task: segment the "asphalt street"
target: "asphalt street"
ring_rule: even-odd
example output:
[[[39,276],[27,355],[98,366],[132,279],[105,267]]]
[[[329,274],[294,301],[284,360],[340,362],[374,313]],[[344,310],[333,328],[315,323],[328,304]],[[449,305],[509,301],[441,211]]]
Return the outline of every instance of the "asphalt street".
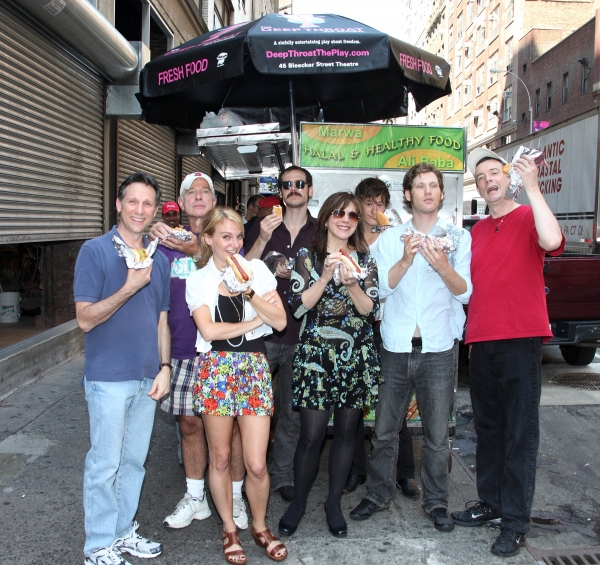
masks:
[[[0,533],[0,563],[15,565],[82,564],[84,535],[81,494],[84,458],[89,446],[87,410],[80,382],[84,356],[78,356],[50,371],[34,383],[0,400]],[[527,539],[531,551],[568,555],[569,549],[586,547],[600,562],[600,451],[597,444],[600,419],[600,392],[580,391],[547,383],[555,374],[569,372],[594,373],[600,366],[596,362],[585,368],[574,368],[563,364],[556,347],[545,349],[541,420],[541,442],[532,529]],[[437,532],[417,501],[398,496],[389,509],[364,522],[348,521],[348,538],[336,540],[328,531],[323,510],[327,486],[328,440],[323,452],[319,474],[309,500],[307,511],[297,532],[286,542],[290,554],[287,563],[309,565],[330,563],[371,565],[396,564],[460,565],[504,562],[490,553],[490,546],[499,532],[489,528],[456,528],[452,533]],[[168,530],[161,525],[165,516],[171,513],[185,491],[184,473],[178,462],[174,420],[157,409],[145,481],[137,518],[141,534],[164,544],[164,553],[151,562],[156,565],[222,564],[220,522],[212,506],[213,516],[181,530]],[[477,498],[473,475],[475,436],[472,426],[468,388],[463,370],[457,395],[458,423],[453,441],[450,510],[461,509],[466,502]],[[246,531],[239,534],[250,564],[271,563]],[[267,522],[274,531],[286,505],[275,492],[269,502]],[[364,485],[343,499],[343,510],[346,516],[364,495]],[[536,564],[533,554],[524,549],[509,562],[516,564]],[[420,437],[413,438],[418,465],[420,461]],[[133,565],[144,563],[139,558],[127,557]]]

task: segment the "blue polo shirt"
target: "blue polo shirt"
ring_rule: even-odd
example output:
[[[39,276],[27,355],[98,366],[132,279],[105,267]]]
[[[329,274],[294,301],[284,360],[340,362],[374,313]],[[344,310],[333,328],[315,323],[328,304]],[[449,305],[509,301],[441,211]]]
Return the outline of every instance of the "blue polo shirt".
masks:
[[[153,264],[150,283],[136,293],[107,320],[85,334],[85,360],[84,375],[87,380],[114,382],[132,380],[153,379],[159,373],[158,323],[161,312],[169,310],[170,290],[169,262],[164,254],[156,252],[153,256]],[[86,242],[80,250],[75,267],[74,286],[74,302],[98,302],[114,294],[125,284],[128,270],[124,259],[117,254],[111,237],[120,235],[114,226],[108,233]],[[144,237],[144,246],[148,244]]]

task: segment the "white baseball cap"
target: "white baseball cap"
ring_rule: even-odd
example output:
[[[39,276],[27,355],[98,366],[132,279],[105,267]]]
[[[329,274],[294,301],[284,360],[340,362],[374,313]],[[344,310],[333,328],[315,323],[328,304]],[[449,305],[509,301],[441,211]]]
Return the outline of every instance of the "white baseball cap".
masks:
[[[180,195],[182,199],[185,192],[190,189],[194,181],[200,178],[204,179],[208,184],[213,194],[213,198],[215,196],[215,192],[212,179],[204,173],[200,172],[194,172],[187,175],[183,180],[181,184],[180,191]]]
[[[488,149],[484,148],[476,148],[469,154],[467,162],[467,166],[474,178],[475,176],[475,170],[477,165],[482,159],[486,158],[490,158],[495,159],[506,165],[507,161],[492,151]]]

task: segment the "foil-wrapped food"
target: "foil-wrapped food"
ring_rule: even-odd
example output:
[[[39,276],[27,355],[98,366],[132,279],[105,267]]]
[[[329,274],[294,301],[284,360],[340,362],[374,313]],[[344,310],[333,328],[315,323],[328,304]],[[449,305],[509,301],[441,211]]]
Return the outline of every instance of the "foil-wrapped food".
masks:
[[[376,217],[379,225],[371,227],[371,233],[381,233],[387,229],[391,227],[395,227],[402,224],[401,219],[398,213],[395,209],[386,209],[385,212],[377,212]]]
[[[241,282],[237,277],[232,267],[229,266],[221,271],[221,277],[224,284],[228,291],[232,293],[242,293],[248,290],[251,286],[254,281],[254,276],[252,271],[248,272],[249,277],[248,281]]]
[[[420,238],[421,241],[418,247],[421,250],[424,246],[426,240],[430,241],[440,250],[447,254],[455,251],[456,246],[452,240],[448,235],[448,232],[442,227],[436,224],[429,234],[424,234],[415,229],[411,226],[406,229],[400,237],[400,241],[404,242],[407,236]]]
[[[192,233],[183,228],[179,227],[173,229],[169,237],[172,237],[180,241],[185,242],[190,242],[192,239]]]
[[[355,258],[355,254],[351,254],[344,249],[340,249],[341,257],[333,272],[333,280],[336,285],[340,285],[342,281],[341,279],[340,266],[343,262],[347,266],[352,275],[357,279],[363,280],[367,275],[367,270],[359,265]]]
[[[141,269],[149,267],[153,261],[152,256],[156,250],[158,243],[158,239],[151,242],[147,248],[133,249],[126,244],[118,236],[113,236],[112,241],[117,254],[125,259],[128,268]]]
[[[505,198],[511,200],[515,200],[518,196],[523,186],[523,182],[518,172],[514,169],[514,165],[518,159],[524,156],[528,156],[533,158],[535,164],[538,165],[545,164],[545,158],[543,153],[536,149],[520,146],[514,156],[510,164],[505,164],[502,168],[503,172],[509,175],[510,179],[510,183],[505,195]]]
[[[276,272],[278,265],[283,265],[286,269],[290,270],[294,268],[295,262],[295,258],[289,258],[282,254],[274,251],[270,251],[265,257],[263,261],[272,273]]]

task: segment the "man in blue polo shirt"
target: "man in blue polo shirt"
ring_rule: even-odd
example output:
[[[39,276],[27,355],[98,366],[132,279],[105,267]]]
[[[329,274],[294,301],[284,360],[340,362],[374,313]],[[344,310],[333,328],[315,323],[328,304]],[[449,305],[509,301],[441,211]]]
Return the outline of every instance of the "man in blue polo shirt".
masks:
[[[90,420],[90,449],[86,457],[83,489],[86,539],[84,547],[85,565],[129,565],[122,557],[123,552],[142,558],[157,557],[162,551],[162,544],[149,541],[137,533],[138,524],[134,521],[145,472],[144,465],[148,451],[157,401],[168,392],[171,374],[170,353],[170,336],[167,318],[169,307],[169,262],[163,254],[155,253],[150,267],[130,270],[113,245],[113,236],[117,236],[132,249],[146,248],[148,243],[143,234],[157,212],[161,193],[157,182],[151,175],[136,173],[126,179],[118,189],[116,206],[120,221],[110,232],[87,242],[81,248],[75,268],[74,293],[78,325],[85,333],[85,361],[83,381]]]

